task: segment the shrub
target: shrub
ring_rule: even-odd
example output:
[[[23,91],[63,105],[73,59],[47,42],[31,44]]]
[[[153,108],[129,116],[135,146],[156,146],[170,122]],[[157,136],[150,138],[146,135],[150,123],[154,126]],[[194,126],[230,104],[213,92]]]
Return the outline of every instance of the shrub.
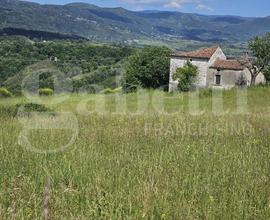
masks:
[[[242,73],[237,80],[236,82],[236,86],[242,87],[247,86],[247,79],[246,78]]]
[[[102,93],[105,94],[114,94],[122,92],[122,87],[117,87],[119,88],[112,89],[108,88],[103,90]]]
[[[122,87],[118,87],[118,88],[113,89],[113,93],[121,93],[122,91]]]
[[[8,106],[10,105],[0,105],[0,117],[16,117],[17,113],[17,109],[18,110],[16,106],[14,105]]]
[[[25,104],[17,104],[16,107],[16,114],[19,113],[19,115],[24,117],[25,116],[29,117],[32,112],[49,113],[47,114],[53,116],[56,114],[51,109],[42,104],[32,103],[27,103]]]
[[[47,112],[52,111],[44,105],[42,104],[31,103],[27,103],[25,104],[17,104],[18,109],[19,107],[23,107],[24,109],[24,111],[29,112]]]
[[[18,114],[18,112],[20,116],[29,116],[31,112],[46,112],[50,114],[51,115],[55,115],[55,113],[50,109],[45,106],[45,105],[33,103],[25,103],[27,104],[19,103],[21,104],[11,105],[0,105],[0,116],[12,117],[16,117]]]
[[[266,69],[265,67],[265,71],[264,69],[263,73],[265,77],[266,83],[269,84],[270,82],[270,67],[269,65]]]
[[[201,98],[212,97],[212,89],[210,88],[208,89],[201,89],[199,92],[199,97]]]
[[[169,80],[170,58],[169,59],[170,54],[170,50],[165,47],[152,47],[148,46],[138,51],[128,58],[125,68],[126,72],[126,91],[132,91],[131,88],[136,91],[136,87],[151,88],[158,88],[167,85]]]
[[[197,75],[198,75],[198,67],[194,65],[189,61],[187,61],[183,67],[177,69],[175,74],[174,75],[174,80],[178,80],[179,82],[178,86],[179,90],[185,92],[190,91],[193,86],[194,83]]]
[[[13,95],[5,88],[0,88],[0,97],[10,97]]]
[[[52,96],[54,92],[52,89],[48,88],[41,88],[43,89],[39,89],[39,95],[42,96]]]
[[[109,88],[106,89],[105,88],[102,92],[101,90],[101,93],[106,94],[112,94],[113,92],[113,90]]]

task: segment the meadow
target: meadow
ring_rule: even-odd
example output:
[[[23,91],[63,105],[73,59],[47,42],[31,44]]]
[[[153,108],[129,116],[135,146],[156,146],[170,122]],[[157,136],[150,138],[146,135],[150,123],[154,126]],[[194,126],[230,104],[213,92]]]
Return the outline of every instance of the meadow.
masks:
[[[105,95],[74,94],[58,102],[50,98],[41,98],[42,102],[56,114],[42,115],[40,121],[43,125],[54,121],[61,113],[68,112],[74,117],[58,129],[47,129],[37,128],[28,131],[27,137],[33,148],[28,148],[23,144],[22,133],[28,120],[32,120],[35,116],[15,117],[14,110],[16,104],[31,102],[26,97],[0,98],[0,219],[113,219],[265,219],[270,219],[270,143],[269,127],[270,117],[270,87],[255,87],[246,90],[247,100],[240,100],[244,107],[237,102],[237,90],[225,91],[218,99],[213,99],[210,90],[201,91],[199,95],[199,112],[191,112],[190,107],[197,105],[189,101],[193,93],[173,94],[154,91],[146,91],[141,94],[128,94],[123,96]],[[65,149],[58,148],[69,143],[74,135],[76,139]],[[50,153],[55,148],[56,152]],[[40,152],[34,150],[39,148]]]

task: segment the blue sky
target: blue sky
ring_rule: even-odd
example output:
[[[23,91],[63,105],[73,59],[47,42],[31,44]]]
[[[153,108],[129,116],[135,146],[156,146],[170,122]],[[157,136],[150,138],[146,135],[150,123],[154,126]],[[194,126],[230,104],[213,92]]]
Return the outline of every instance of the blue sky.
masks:
[[[28,1],[50,4],[64,4],[72,2],[83,2],[95,4],[99,6],[106,7],[118,7],[120,6],[132,10],[170,10],[186,12],[195,13],[205,14],[226,15],[237,15],[251,17],[257,17],[270,16],[270,0],[30,0]]]

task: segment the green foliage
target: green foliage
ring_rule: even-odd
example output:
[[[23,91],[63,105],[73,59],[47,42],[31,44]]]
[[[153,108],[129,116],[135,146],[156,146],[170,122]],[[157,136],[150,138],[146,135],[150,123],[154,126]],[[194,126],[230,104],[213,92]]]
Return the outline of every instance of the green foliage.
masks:
[[[145,88],[158,88],[162,86],[166,86],[167,87],[169,79],[169,67],[170,63],[169,58],[170,50],[165,47],[151,47],[147,46],[141,50],[138,50],[135,54],[130,56],[127,62],[126,67],[126,83],[127,88],[132,88],[138,86]]]
[[[52,110],[46,107],[46,106],[42,104],[32,103],[27,103],[25,104],[19,104],[15,106],[18,108],[22,107],[24,112],[29,112],[27,113],[34,112],[49,112]]]
[[[244,74],[241,74],[237,80],[236,82],[236,86],[242,87],[247,86],[247,80]]]
[[[263,70],[269,65],[270,61],[270,33],[268,33],[268,34],[262,37],[257,37],[249,41],[249,48],[253,53],[253,54],[256,58],[254,65],[255,65],[262,70]]]
[[[0,115],[3,116],[8,117],[25,116],[29,116],[31,112],[40,112],[49,113],[54,116],[54,112],[49,108],[42,104],[32,103],[18,103],[20,104],[10,105],[0,105]]]
[[[177,69],[174,75],[174,80],[178,80],[179,82],[178,86],[179,90],[185,92],[190,91],[193,86],[193,85],[198,74],[198,67],[194,65],[189,61],[187,61],[183,67]]]
[[[44,72],[40,75],[39,88],[49,88],[54,89],[53,80],[53,76],[63,74],[63,78],[64,78],[73,82],[74,91],[78,91],[82,88],[95,84],[105,87],[117,87],[115,77],[122,74],[124,61],[134,50],[130,47],[118,45],[95,44],[85,41],[57,41],[51,42],[30,41],[29,39],[20,37],[0,37],[0,85],[8,88],[13,94],[21,94],[21,88],[22,80],[27,76],[39,70],[36,67],[34,71],[24,71],[30,66],[41,62],[47,61],[48,65],[54,65],[53,71],[49,70]],[[54,59],[56,56],[57,60]]]
[[[246,67],[248,67],[251,72],[251,85],[255,85],[256,78],[257,76],[260,72],[264,72],[269,67],[270,61],[270,33],[268,33],[268,34],[262,37],[257,37],[253,39],[249,42],[249,48],[252,52],[255,57],[255,60],[245,62]]]
[[[100,93],[109,94],[113,94],[114,93],[112,89],[108,88],[106,89],[105,89]]]
[[[3,117],[15,117],[17,116],[18,108],[16,105],[0,105],[0,116]]]
[[[200,89],[199,92],[199,97],[201,98],[212,97],[212,89],[211,88],[207,89],[209,88],[205,89]]]
[[[43,88],[39,89],[39,95],[42,96],[52,96],[54,92],[52,89],[48,88]]]
[[[269,84],[270,82],[270,66],[268,66],[264,69],[263,73],[265,77],[267,84]]]
[[[104,90],[100,92],[102,93],[107,94],[112,94],[121,93],[122,91],[122,87],[119,87],[114,89],[108,88]]]
[[[3,98],[10,97],[13,95],[7,90],[9,89],[4,88],[0,88],[0,97],[5,97]]]
[[[53,126],[48,129],[34,129],[24,132],[22,124],[12,118],[3,116],[0,109],[1,139],[0,167],[1,185],[0,189],[1,219],[41,219],[41,210],[43,211],[44,187],[49,186],[49,213],[49,219],[109,219],[113,220],[128,219],[269,219],[270,213],[270,180],[269,121],[270,95],[270,87],[247,88],[247,114],[239,114],[237,102],[237,90],[224,91],[223,102],[224,112],[212,112],[212,97],[206,97],[200,101],[200,109],[204,113],[193,115],[189,112],[189,93],[171,94],[155,91],[158,102],[163,96],[166,114],[159,114],[160,109],[155,108],[149,96],[141,97],[140,103],[146,107],[145,112],[141,114],[134,114],[139,108],[137,94],[126,94],[127,102],[120,106],[120,111],[125,109],[132,114],[114,114],[117,106],[114,95],[106,97],[106,114],[82,114],[78,112],[78,104],[89,100],[88,107],[89,111],[93,110],[94,103],[100,103],[100,95],[73,95],[68,99],[55,107],[60,111],[67,111],[75,114],[79,125],[79,134],[74,143],[67,149],[55,154],[37,154],[24,148],[24,145],[19,145],[18,138],[26,138],[33,147],[40,149],[58,149],[69,142],[74,133],[69,129],[57,129]],[[24,100],[17,97],[10,100],[0,99],[0,105],[7,106]],[[46,184],[48,178],[51,184]],[[16,208],[12,208],[14,203]]]
[[[123,89],[122,87],[118,87],[112,90],[114,91],[112,92],[117,93],[121,93]]]

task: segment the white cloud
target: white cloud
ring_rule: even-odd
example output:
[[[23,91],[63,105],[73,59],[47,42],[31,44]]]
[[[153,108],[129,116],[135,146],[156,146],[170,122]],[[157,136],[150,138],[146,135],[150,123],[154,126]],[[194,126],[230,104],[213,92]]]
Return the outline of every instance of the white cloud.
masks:
[[[184,4],[191,2],[190,0],[173,0],[169,1],[162,6],[166,8],[176,9],[180,9],[182,8]]]
[[[195,4],[197,10],[207,10],[211,11],[214,10],[210,7],[206,5],[206,2],[210,1],[208,0],[119,0],[127,4],[131,4],[138,7],[139,6],[140,7],[149,6],[163,8],[168,8],[178,10],[184,7],[184,5],[189,4]]]
[[[182,7],[182,5],[175,1],[171,1],[173,2],[170,2],[164,5],[165,8],[170,8],[181,9]]]
[[[213,11],[213,8],[210,7],[206,5],[202,4],[198,4],[196,7],[197,10],[202,11],[204,10],[209,11]]]

